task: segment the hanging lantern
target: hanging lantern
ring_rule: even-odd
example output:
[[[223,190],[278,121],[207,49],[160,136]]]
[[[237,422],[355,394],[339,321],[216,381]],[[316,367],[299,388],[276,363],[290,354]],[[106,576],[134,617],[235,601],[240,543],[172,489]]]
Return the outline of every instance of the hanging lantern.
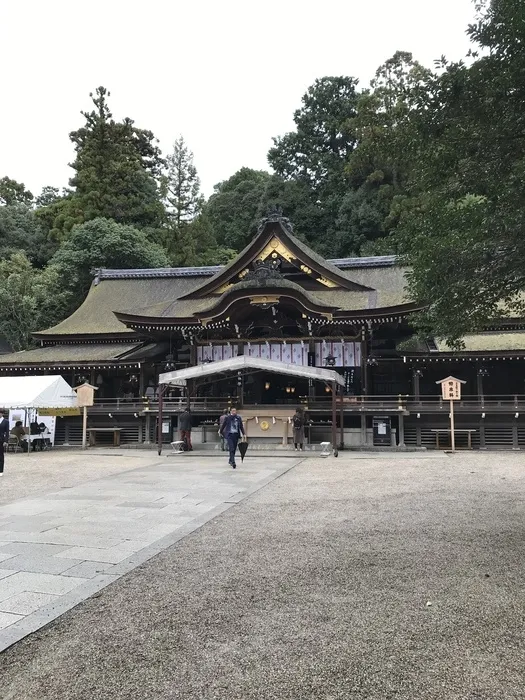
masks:
[[[291,389],[288,385],[286,388],[286,393],[290,393],[291,391]]]
[[[271,385],[269,381],[268,380],[265,384],[265,390],[269,390]]]

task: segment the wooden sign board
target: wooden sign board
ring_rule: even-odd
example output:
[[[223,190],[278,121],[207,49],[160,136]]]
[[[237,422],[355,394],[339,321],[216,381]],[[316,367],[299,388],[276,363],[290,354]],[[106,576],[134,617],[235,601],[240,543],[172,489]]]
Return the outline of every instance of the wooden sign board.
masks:
[[[76,407],[67,407],[63,408],[38,408],[38,416],[67,416],[80,415],[80,408]]]
[[[455,453],[455,436],[454,413],[454,401],[461,400],[461,385],[466,383],[466,381],[450,376],[442,380],[436,382],[436,384],[441,384],[442,392],[442,399],[450,402],[450,423],[451,445],[452,452]]]
[[[86,407],[94,405],[94,392],[99,388],[93,386],[86,382],[86,383],[74,388],[77,394],[77,401],[79,407]]]
[[[466,383],[465,381],[456,378],[452,376],[446,378],[435,383],[441,384],[442,392],[442,396],[443,400],[452,401],[456,401],[461,399],[461,385]]]

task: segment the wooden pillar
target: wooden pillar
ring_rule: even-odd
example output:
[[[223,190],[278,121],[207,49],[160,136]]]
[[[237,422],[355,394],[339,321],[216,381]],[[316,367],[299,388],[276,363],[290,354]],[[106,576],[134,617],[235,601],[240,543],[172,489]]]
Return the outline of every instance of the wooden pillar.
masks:
[[[484,402],[483,374],[480,369],[478,369],[477,374],[477,391],[478,399],[482,408],[483,408]]]
[[[196,382],[190,378],[186,383],[186,399],[187,409],[191,411],[191,399],[193,395],[195,398],[196,389]],[[190,344],[190,366],[197,366],[197,348],[195,344]]]
[[[486,449],[485,425],[485,420],[481,417],[479,425],[480,448],[482,450]]]
[[[244,379],[241,373],[237,375],[237,389],[236,391],[238,399],[239,407],[242,408],[244,403]],[[237,343],[238,352],[238,356],[244,355],[244,343],[242,342]],[[240,377],[240,384],[239,381],[239,375]]]
[[[366,426],[367,422],[366,419],[366,415],[363,411],[361,414],[361,446],[366,446],[367,442],[367,433]]]
[[[344,412],[343,393],[342,386],[339,389],[340,413],[339,417],[340,423],[340,449],[344,450]]]
[[[512,427],[512,440],[513,444],[512,449],[515,450],[520,450],[519,445],[518,428],[517,419],[514,419]]]
[[[404,420],[404,415],[400,412],[398,416],[398,422],[399,420],[398,428],[399,426],[398,442],[398,446],[404,448],[405,446]]]
[[[420,400],[420,376],[419,369],[413,368],[412,373],[413,371],[413,391],[415,400],[418,401]]]
[[[418,422],[416,425],[416,446],[421,448],[422,444],[422,440],[421,427],[418,420]]]
[[[308,390],[309,399],[313,400],[315,397],[316,386],[313,380],[308,380],[309,383]],[[312,339],[310,339],[308,345],[308,350],[309,354],[315,356],[315,341]]]
[[[143,397],[145,393],[145,371],[144,364],[140,362],[139,371],[139,398]]]
[[[163,409],[163,396],[165,388],[165,385],[159,385],[158,398],[158,421],[157,430],[158,452],[159,457],[162,452],[162,431]]]
[[[362,394],[366,396],[369,392],[368,371],[368,354],[367,341],[366,330],[363,326],[361,333],[361,364],[362,386]]]
[[[145,443],[149,445],[150,443],[151,445],[151,415],[148,411],[145,415]]]
[[[240,406],[241,410],[244,405],[244,377],[241,371],[240,370],[237,374],[237,383],[239,402]]]
[[[331,385],[332,397],[332,432],[331,430],[332,438],[332,448],[334,451],[334,456],[337,456],[337,385],[335,381],[332,381]]]

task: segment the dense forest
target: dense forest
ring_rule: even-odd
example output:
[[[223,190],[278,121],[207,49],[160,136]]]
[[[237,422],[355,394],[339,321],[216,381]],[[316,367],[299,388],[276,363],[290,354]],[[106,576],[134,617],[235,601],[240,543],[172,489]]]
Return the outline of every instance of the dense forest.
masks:
[[[502,302],[516,315],[524,315],[525,252],[523,183],[525,171],[525,5],[522,0],[477,0],[477,21],[466,29],[473,47],[463,61],[449,62],[444,56],[431,67],[422,66],[409,53],[398,52],[379,68],[369,87],[361,88],[352,76],[323,76],[307,89],[294,115],[295,131],[274,138],[267,157],[271,172],[241,168],[204,199],[191,150],[182,136],[176,140],[170,153],[162,153],[154,134],[128,118],[118,122],[112,117],[110,92],[101,86],[92,94],[93,111],[82,112],[83,124],[69,135],[75,150],[70,186],[62,191],[48,185],[37,196],[6,175],[0,182],[0,334],[17,350],[31,346],[31,332],[58,322],[78,306],[89,287],[95,267],[143,267],[223,264],[251,240],[261,215],[277,204],[294,223],[297,234],[322,255],[334,257],[397,253],[410,265],[409,283],[413,297],[431,303],[419,320],[421,331],[457,341],[465,331],[479,329],[500,313]]]

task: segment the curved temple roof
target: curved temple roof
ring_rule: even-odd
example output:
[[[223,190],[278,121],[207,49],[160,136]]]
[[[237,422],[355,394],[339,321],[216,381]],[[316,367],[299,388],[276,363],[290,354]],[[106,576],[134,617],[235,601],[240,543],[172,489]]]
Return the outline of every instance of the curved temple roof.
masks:
[[[186,386],[188,380],[223,373],[236,372],[243,369],[261,370],[327,382],[335,382],[341,386],[345,386],[345,380],[337,371],[316,367],[302,366],[242,355],[231,359],[218,361],[203,365],[199,365],[175,371],[159,374],[159,384],[178,386]]]

